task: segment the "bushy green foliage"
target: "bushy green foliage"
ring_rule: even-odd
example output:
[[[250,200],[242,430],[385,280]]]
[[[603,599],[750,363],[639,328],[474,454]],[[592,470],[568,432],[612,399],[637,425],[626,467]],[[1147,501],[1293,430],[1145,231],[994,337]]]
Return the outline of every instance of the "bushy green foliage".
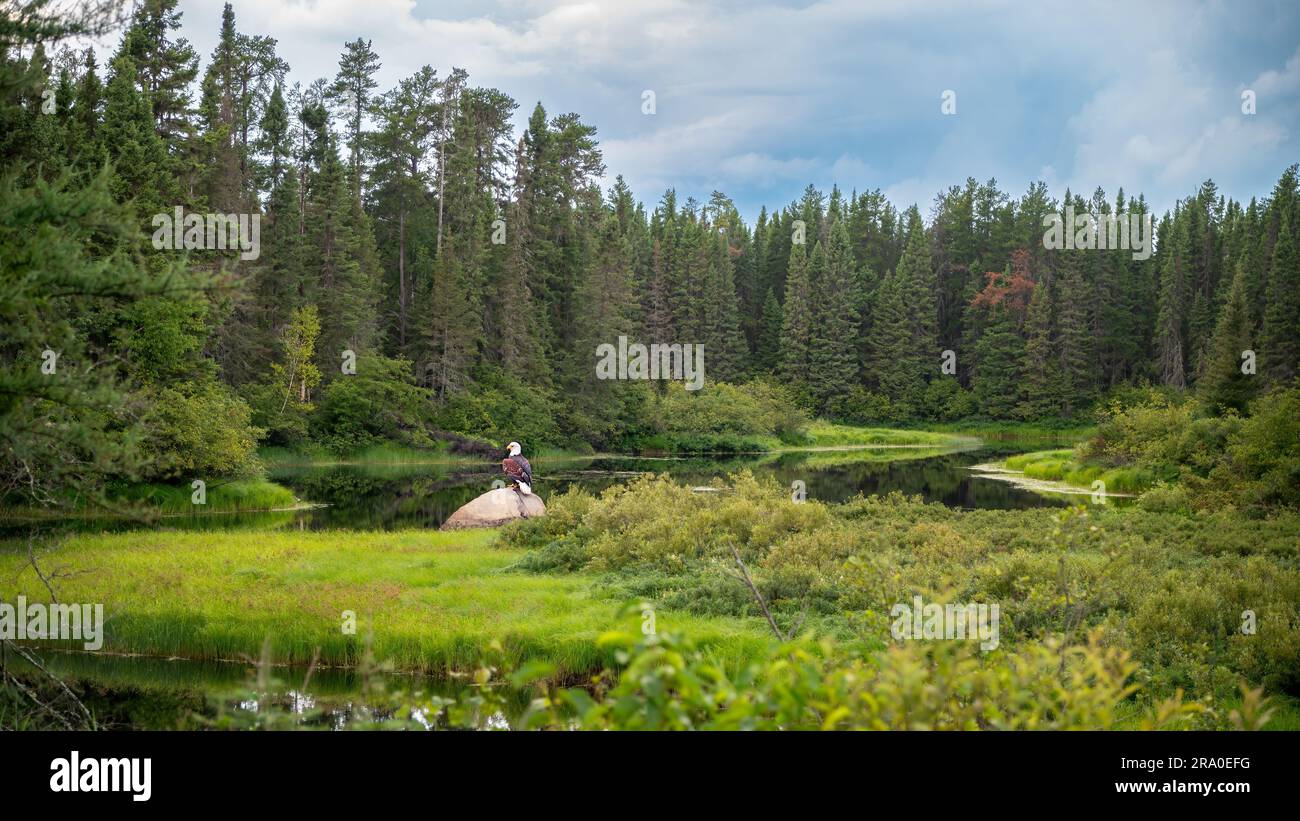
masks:
[[[871,655],[843,648],[830,641],[796,641],[774,649],[768,657],[731,676],[688,642],[669,635],[635,638],[625,634],[609,634],[601,640],[618,647],[625,666],[606,677],[613,683],[592,695],[572,688],[545,693],[517,723],[523,728],[570,727],[591,730],[995,730],[1107,729],[1114,726],[1127,698],[1136,690],[1130,679],[1137,667],[1122,650],[1105,646],[1095,636],[1088,644],[1072,647],[1062,656],[1041,645],[993,659],[978,659],[968,647],[945,643],[911,643]],[[1141,723],[1149,728],[1185,726],[1202,708],[1178,699],[1150,708]]]
[[[552,535],[575,535],[583,542],[583,566],[595,569],[614,569],[634,565],[680,572],[697,564],[729,556],[732,544],[745,556],[756,557],[766,554],[778,540],[796,532],[826,524],[830,520],[826,506],[816,502],[801,504],[777,493],[747,472],[734,476],[729,484],[716,483],[708,492],[696,492],[669,479],[666,475],[648,476],[605,490],[597,500],[577,490],[552,499],[546,518],[565,524],[520,522],[503,534],[504,543],[520,546],[537,543],[539,531]],[[570,526],[568,534],[558,528]]]
[[[854,386],[847,395],[832,404],[829,410],[834,418],[861,424],[899,423],[910,421],[915,415],[913,408],[901,399],[891,399],[886,393],[874,392],[862,386]]]
[[[800,437],[808,422],[807,416],[795,406],[789,395],[781,387],[769,382],[757,380],[742,385],[711,381],[698,391],[687,391],[681,383],[669,383],[653,411],[656,427],[669,435],[702,434],[773,435],[785,441],[795,441]]]
[[[181,380],[209,378],[215,375],[215,364],[201,354],[210,329],[206,301],[197,299],[183,300],[148,297],[128,306],[121,311],[121,326],[116,329],[119,347],[133,377],[148,384],[171,385]]]
[[[1159,513],[1167,513],[1188,512],[1191,507],[1189,494],[1186,488],[1181,485],[1162,482],[1144,492],[1140,497],[1138,503],[1143,510]]]
[[[1150,392],[1135,404],[1123,405],[1115,402],[1101,412],[1097,435],[1083,447],[1083,456],[1114,466],[1137,465],[1148,469],[1162,479],[1176,479],[1188,472],[1203,477],[1216,464],[1229,437],[1240,425],[1240,418],[1231,413],[1221,417],[1200,415],[1197,404],[1186,398],[1169,399],[1165,394]]]
[[[710,380],[699,391],[687,391],[681,382],[667,382],[660,391],[640,383],[618,384],[603,408],[606,415],[598,418],[586,412],[579,397],[562,400],[550,391],[533,387],[488,371],[477,390],[454,396],[435,411],[434,421],[440,428],[493,441],[519,440],[529,451],[545,446],[594,447],[631,451],[695,452],[766,451],[781,443],[803,443],[809,419],[783,387],[760,380],[738,385]]]
[[[57,505],[62,500],[99,498],[108,480],[138,477],[151,470],[145,423],[152,406],[122,360],[121,337],[115,332],[122,305],[143,304],[179,289],[203,287],[201,279],[175,267],[148,270],[133,252],[141,236],[131,209],[115,203],[109,194],[112,175],[106,171],[86,181],[68,173],[48,184],[38,179],[30,188],[20,184],[17,172],[7,168],[0,178],[0,317],[5,329],[0,346],[0,476],[11,504]],[[13,64],[0,65],[0,75],[8,77]]]
[[[1060,652],[1044,645],[980,658],[966,645],[913,642],[878,652],[825,639],[805,638],[772,646],[736,670],[721,664],[711,650],[673,632],[643,635],[614,630],[600,635],[598,645],[612,660],[582,687],[555,685],[556,666],[541,660],[520,664],[505,660],[501,641],[490,642],[467,677],[473,686],[446,693],[385,674],[392,668],[365,646],[357,662],[363,697],[350,696],[346,710],[325,711],[318,700],[304,707],[301,699],[279,697],[275,691],[287,687],[264,653],[254,682],[216,700],[197,693],[142,692],[131,688],[109,701],[104,725],[111,728],[308,729],[421,730],[460,729],[681,731],[1032,730],[1178,729],[1262,722],[1271,710],[1259,691],[1247,691],[1243,709],[1227,716],[1176,695],[1135,707],[1137,665],[1125,651],[1106,644],[1098,632]],[[22,693],[0,687],[0,726],[18,729],[14,719],[29,712]],[[74,684],[87,703],[99,705],[98,694]]]
[[[438,428],[502,444],[517,440],[530,452],[542,445],[562,445],[568,441],[556,420],[558,403],[549,391],[506,378],[502,374],[494,373],[483,378],[481,389],[458,394],[435,409],[432,421]]]
[[[1258,514],[1280,507],[1300,507],[1300,388],[1274,391],[1253,401],[1245,418],[1229,410],[1225,415],[1206,415],[1206,409],[1189,399],[1170,398],[1166,393],[1150,392],[1129,397],[1129,404],[1116,399],[1103,414],[1096,435],[1081,447],[1082,457],[1112,466],[1127,466],[1161,480],[1186,484],[1192,506],[1211,510],[1231,507]]]
[[[257,436],[262,432],[252,426],[249,406],[226,387],[212,379],[199,383],[183,383],[178,387],[165,387],[148,391],[154,411],[147,448],[155,455],[150,478],[249,476],[261,473],[261,467],[256,457]]]
[[[1300,572],[1294,564],[1300,517],[1291,513],[1252,523],[1230,513],[1183,514],[1100,507],[1063,517],[1050,509],[964,512],[895,495],[857,499],[839,506],[793,501],[786,489],[741,474],[703,494],[661,478],[647,478],[594,496],[576,492],[551,498],[547,520],[517,523],[503,530],[501,540],[508,546],[534,548],[519,569],[604,572],[608,585],[668,606],[709,614],[759,615],[759,605],[736,575],[733,544],[779,624],[786,628],[805,614],[820,633],[889,642],[887,612],[918,594],[930,600],[999,603],[1003,646],[1024,649],[1054,641],[1077,642],[1089,628],[1107,627],[1108,641],[1132,652],[1153,697],[1170,697],[1179,687],[1199,696],[1231,697],[1241,680],[1292,693],[1300,692],[1289,671],[1300,640]],[[1260,618],[1257,635],[1241,634],[1242,611],[1250,609]],[[1178,621],[1182,628],[1160,627],[1160,619]]]
[[[268,374],[260,381],[245,386],[245,393],[253,410],[253,419],[264,431],[269,443],[276,446],[302,445],[308,438],[310,419],[314,410],[313,393],[322,376],[314,361],[316,342],[320,332],[319,312],[315,306],[303,306],[292,311],[289,322],[279,335],[280,361],[271,363]]]
[[[355,374],[336,376],[323,390],[311,424],[317,433],[316,438],[338,453],[348,453],[365,446],[381,442],[392,442],[413,446],[431,446],[433,442],[428,430],[430,391],[413,384],[410,374],[410,363],[403,360],[363,354],[357,361]]]
[[[971,391],[964,389],[956,378],[932,380],[927,386],[922,403],[922,409],[926,418],[942,421],[952,421],[974,416],[978,411],[977,399]]]
[[[301,402],[287,395],[283,387],[269,382],[247,385],[241,391],[252,413],[251,419],[263,433],[263,442],[273,447],[299,448],[309,444],[311,415],[315,408],[313,403]]]
[[[900,424],[913,423],[922,418],[946,422],[975,417],[978,413],[978,402],[973,392],[961,386],[955,377],[930,381],[921,394],[919,404],[912,404],[902,398],[891,399],[886,393],[872,391],[862,386],[855,386],[842,397],[829,406],[830,415],[834,418],[861,424]]]
[[[1259,512],[1282,506],[1300,508],[1300,388],[1268,394],[1252,403],[1250,416],[1228,437],[1222,458],[1213,467],[1206,482],[1193,482],[1197,492],[1202,494],[1207,508],[1228,503],[1252,512]]]

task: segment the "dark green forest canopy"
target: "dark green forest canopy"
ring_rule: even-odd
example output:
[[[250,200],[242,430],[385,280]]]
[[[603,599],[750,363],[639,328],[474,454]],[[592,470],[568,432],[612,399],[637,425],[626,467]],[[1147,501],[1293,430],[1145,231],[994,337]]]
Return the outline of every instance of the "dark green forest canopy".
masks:
[[[664,386],[595,380],[596,348],[619,338],[704,346],[709,383],[771,382],[761,395],[780,394],[813,414],[863,422],[1080,417],[1111,390],[1140,383],[1195,389],[1212,407],[1244,409],[1255,396],[1293,383],[1300,358],[1300,220],[1296,166],[1243,205],[1207,181],[1155,221],[1155,251],[1147,260],[1124,250],[1052,250],[1043,246],[1044,218],[1069,206],[1081,214],[1149,213],[1145,201],[1122,191],[1052,194],[1039,182],[1018,196],[972,178],[939,193],[927,211],[896,207],[879,192],[816,191],[745,220],[722,191],[700,200],[669,190],[647,207],[618,176],[609,190],[594,126],[535,104],[521,134],[511,127],[518,103],[501,90],[476,86],[466,70],[423,68],[386,90],[375,80],[382,59],[363,38],[343,45],[336,77],[297,79],[276,52],[275,32],[243,33],[227,4],[217,46],[205,60],[181,35],[176,0],[144,0],[110,56],[67,46],[76,25],[50,17],[47,3],[11,2],[31,14],[7,18],[0,43],[0,139],[5,159],[0,235],[3,288],[3,490],[38,495],[33,477],[58,468],[90,483],[108,477],[169,478],[201,470],[231,475],[252,470],[256,445],[320,442],[342,449],[387,438],[421,446],[444,430],[486,439],[612,447],[653,433]],[[255,259],[230,250],[160,251],[150,245],[154,215],[182,212],[257,215],[260,229]],[[42,373],[44,350],[58,353],[56,373]]]

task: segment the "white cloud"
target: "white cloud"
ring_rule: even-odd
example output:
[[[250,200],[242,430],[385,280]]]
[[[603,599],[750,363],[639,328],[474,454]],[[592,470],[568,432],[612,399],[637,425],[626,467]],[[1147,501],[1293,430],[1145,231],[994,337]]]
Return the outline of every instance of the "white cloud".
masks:
[[[1262,73],[1246,87],[1256,92],[1257,98],[1263,98],[1269,104],[1275,104],[1286,100],[1300,92],[1300,46],[1287,61],[1282,71],[1270,69]]]
[[[383,63],[378,79],[385,89],[428,62],[445,75],[453,65],[468,69],[472,83],[498,87],[519,101],[518,125],[540,99],[549,112],[574,111],[597,127],[610,175],[623,174],[639,197],[653,202],[667,186],[701,197],[720,187],[752,214],[760,201],[776,207],[795,199],[806,183],[860,190],[881,187],[903,208],[916,201],[926,213],[935,193],[968,177],[995,178],[1015,195],[1036,177],[1089,192],[1096,186],[1144,192],[1160,208],[1212,175],[1234,196],[1252,195],[1223,183],[1272,177],[1294,158],[1300,84],[1300,52],[1289,39],[1286,60],[1262,48],[1228,68],[1223,46],[1256,43],[1260,31],[1298,29],[1295,10],[1228,7],[1163,0],[1140,4],[1110,0],[1060,7],[995,0],[973,5],[961,0],[816,1],[580,0],[232,0],[241,32],[274,36],[297,81],[333,76],[345,41],[370,38]],[[206,62],[216,41],[224,0],[180,0],[184,31]],[[958,91],[958,116],[948,119],[939,114],[939,93],[948,88]],[[1247,86],[1258,94],[1258,115],[1240,115],[1240,91]],[[656,90],[657,114],[640,115],[641,90]]]
[[[1209,75],[1203,67],[1166,48],[1149,53],[1130,75],[1117,76],[1097,91],[1069,121],[1069,130],[1076,142],[1073,166],[1067,180],[1076,192],[1088,193],[1098,184],[1112,194],[1121,184],[1132,194],[1136,182],[1142,185],[1149,200],[1160,210],[1172,206],[1174,200],[1193,192],[1194,185],[1206,178],[1223,178],[1253,167],[1286,147],[1290,132],[1278,117],[1264,112],[1251,116],[1240,112],[1240,95],[1232,84]],[[1286,73],[1266,72],[1269,88],[1288,87],[1287,74],[1296,70],[1294,57]]]

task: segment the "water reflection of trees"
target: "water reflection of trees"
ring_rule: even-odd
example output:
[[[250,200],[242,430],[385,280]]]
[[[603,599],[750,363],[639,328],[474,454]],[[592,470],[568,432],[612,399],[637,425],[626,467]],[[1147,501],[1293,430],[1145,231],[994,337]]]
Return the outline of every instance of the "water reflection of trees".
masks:
[[[329,507],[311,513],[308,518],[312,526],[342,527],[364,529],[404,527],[436,527],[459,507],[490,488],[497,474],[476,466],[456,471],[441,467],[419,474],[407,469],[396,475],[344,466],[323,470],[315,475],[301,477],[291,485],[300,497]]]
[[[666,458],[607,457],[540,457],[533,461],[537,477],[535,489],[544,500],[575,486],[596,493],[645,473],[666,473],[682,483],[708,485],[713,479],[745,469],[788,488],[796,479],[805,482],[808,498],[837,503],[862,495],[882,494],[896,491],[961,508],[1018,508],[1061,504],[1065,502],[1004,483],[977,478],[968,467],[1000,458],[1015,450],[997,447],[963,451],[906,448],[794,452],[753,456]],[[307,527],[341,527],[362,529],[439,526],[454,510],[492,487],[493,481],[503,478],[494,463],[462,465],[355,465],[322,467],[274,477],[292,488],[302,498],[329,506],[303,515]]]

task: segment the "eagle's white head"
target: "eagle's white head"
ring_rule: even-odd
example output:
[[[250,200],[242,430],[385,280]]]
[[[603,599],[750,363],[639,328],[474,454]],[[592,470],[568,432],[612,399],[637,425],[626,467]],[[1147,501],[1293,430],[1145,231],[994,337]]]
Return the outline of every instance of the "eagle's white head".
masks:
[[[517,442],[510,442],[507,447],[508,452],[508,456],[516,456],[521,455],[522,450],[520,444]]]

